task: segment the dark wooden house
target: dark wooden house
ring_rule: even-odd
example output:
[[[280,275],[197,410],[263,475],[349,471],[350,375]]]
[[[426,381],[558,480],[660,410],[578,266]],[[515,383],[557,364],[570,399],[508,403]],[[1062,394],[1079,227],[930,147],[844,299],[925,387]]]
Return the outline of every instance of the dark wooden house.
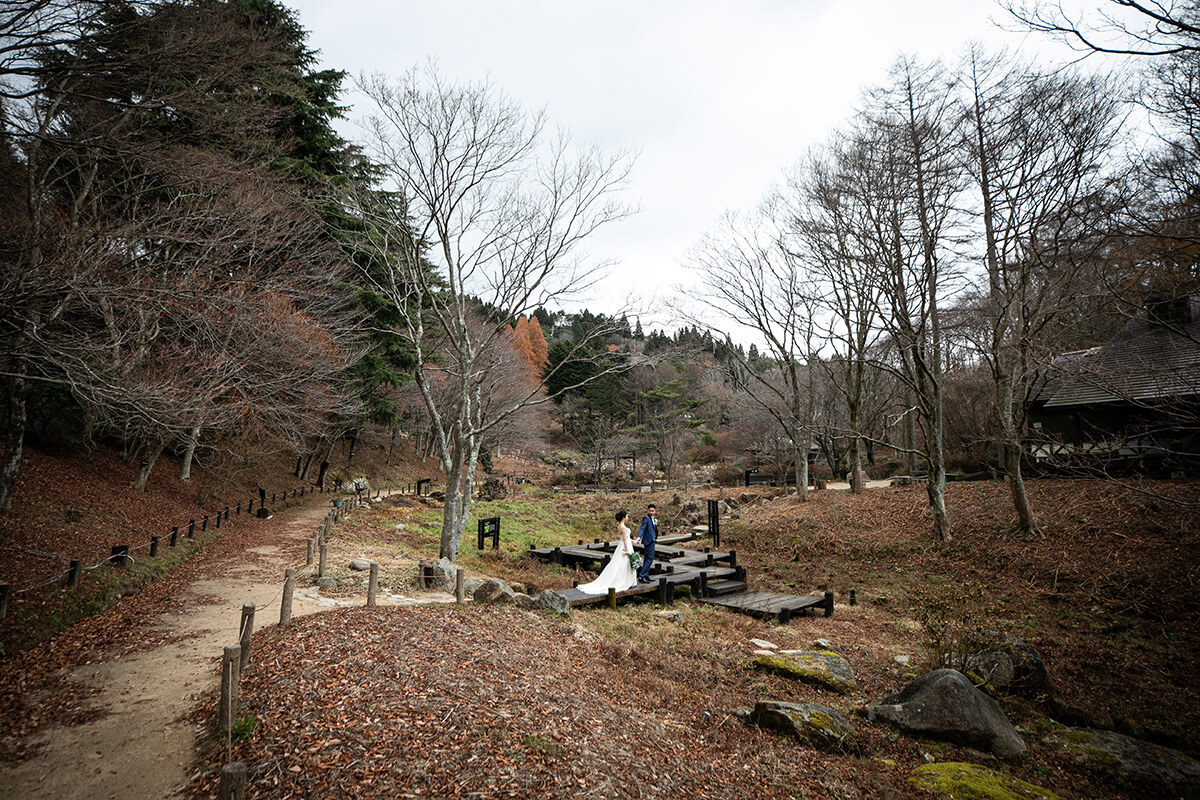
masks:
[[[1029,411],[1031,454],[1040,465],[1052,468],[1100,469],[1109,472],[1166,476],[1200,474],[1200,294],[1152,302],[1105,345],[1059,355],[1040,376],[1031,394]]]

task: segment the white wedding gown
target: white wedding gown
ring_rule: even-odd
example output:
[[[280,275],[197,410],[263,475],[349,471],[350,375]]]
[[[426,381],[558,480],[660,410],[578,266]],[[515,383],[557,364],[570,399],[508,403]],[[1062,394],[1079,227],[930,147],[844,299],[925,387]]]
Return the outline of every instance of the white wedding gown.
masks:
[[[620,541],[609,562],[594,581],[576,587],[582,592],[589,594],[606,594],[610,587],[619,592],[637,586],[637,574],[630,561],[629,555],[634,552],[629,530],[623,523],[619,523],[618,530]]]

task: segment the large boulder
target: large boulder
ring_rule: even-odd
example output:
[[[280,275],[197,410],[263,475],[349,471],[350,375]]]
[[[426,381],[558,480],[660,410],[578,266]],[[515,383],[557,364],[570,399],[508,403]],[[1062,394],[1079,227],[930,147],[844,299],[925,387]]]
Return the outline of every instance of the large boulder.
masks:
[[[464,582],[464,597],[473,598],[475,592],[481,585],[487,581],[487,578],[479,577],[474,577],[466,578]]]
[[[352,560],[349,564],[349,569],[355,571],[365,571],[369,570],[373,562],[369,559],[363,557],[359,557]]]
[[[828,651],[794,652],[787,654],[760,655],[751,664],[756,668],[842,693],[852,692],[857,686],[856,677],[847,660],[841,656]]]
[[[855,732],[847,720],[836,711],[824,706],[812,704],[802,704],[779,701],[758,701],[749,717],[749,721],[761,727],[776,730],[795,737],[804,743],[822,749],[833,749],[841,747]]]
[[[514,597],[514,601],[518,608],[525,610],[538,610],[541,606],[540,598],[531,596],[525,593],[517,592]]]
[[[539,597],[542,607],[546,609],[565,616],[570,616],[570,605],[565,596],[553,590],[548,589],[543,591]]]
[[[1123,782],[1147,796],[1164,797],[1200,798],[1200,763],[1178,751],[1139,740],[1116,732],[1084,728],[1060,727],[1044,737],[1043,741],[1060,749],[1076,761],[1092,769],[1115,774]]]
[[[975,764],[952,762],[942,762],[923,765],[914,770],[908,782],[933,794],[940,800],[1060,800],[1059,796],[1044,788]]]
[[[472,596],[475,602],[501,604],[514,602],[516,593],[502,580],[494,578],[488,578],[475,591]]]
[[[453,594],[455,590],[456,574],[457,568],[454,562],[447,558],[442,557],[432,565],[432,579],[430,588]]]
[[[1025,752],[1025,744],[1003,712],[993,700],[974,686],[961,672],[949,669],[940,669],[928,673],[912,682],[899,693],[878,699],[866,706],[869,720],[889,722],[909,734],[937,738],[992,752],[999,756],[1010,757]]]
[[[966,656],[961,666],[964,672],[974,673],[981,679],[995,688],[1004,691],[1036,693],[1044,689],[1048,679],[1048,671],[1044,659],[1037,650],[1020,639],[1007,635],[993,633],[988,636],[988,650]],[[946,666],[959,666],[954,663]]]

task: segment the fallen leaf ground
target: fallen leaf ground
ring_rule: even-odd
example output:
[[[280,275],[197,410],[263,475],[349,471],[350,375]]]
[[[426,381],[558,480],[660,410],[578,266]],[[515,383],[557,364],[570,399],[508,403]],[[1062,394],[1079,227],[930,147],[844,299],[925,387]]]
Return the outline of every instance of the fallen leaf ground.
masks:
[[[244,678],[242,734],[229,753],[224,742],[207,740],[189,797],[215,796],[218,768],[230,757],[247,761],[256,797],[656,797],[924,798],[905,779],[924,759],[965,760],[996,767],[1071,798],[1131,798],[1149,796],[1063,762],[1035,734],[1052,694],[1102,724],[1198,755],[1200,707],[1193,682],[1200,641],[1196,600],[1200,570],[1200,524],[1194,511],[1145,494],[1145,490],[1195,502],[1200,483],[1158,482],[1132,490],[1094,482],[1036,481],[1029,486],[1045,535],[1013,533],[1006,489],[997,483],[952,484],[947,492],[957,537],[947,545],[931,541],[920,486],[878,490],[861,496],[817,491],[806,505],[762,491],[746,497],[723,529],[722,548],[736,548],[755,588],[806,593],[830,588],[839,598],[834,618],[802,618],[782,627],[706,607],[682,605],[683,623],[662,620],[648,604],[576,612],[569,621],[514,609],[462,607],[347,609],[300,619],[257,635],[254,664]],[[1050,665],[1051,687],[1035,697],[1002,699],[1006,712],[1026,729],[1031,754],[1008,764],[971,750],[901,736],[855,716],[855,708],[902,686],[914,673],[891,659],[905,653],[920,667],[931,663],[923,620],[941,613],[1017,635],[1042,650]],[[203,575],[207,560],[202,551],[110,610],[0,664],[0,717],[12,732],[3,742],[6,758],[21,758],[23,734],[87,716],[87,698],[54,681],[52,669],[153,643],[138,636],[141,621],[174,601],[181,587]],[[760,698],[827,703],[851,717],[861,736],[842,753],[825,754],[736,722],[730,713]],[[607,530],[613,508],[657,500],[670,527],[682,521],[671,493],[623,497],[535,492],[520,499],[529,527],[560,543]],[[859,676],[859,689],[842,697],[747,668],[754,636],[788,647],[810,647],[818,636],[831,639]],[[341,533],[345,547],[429,554],[437,509],[397,502],[354,517]],[[462,554],[469,569],[551,587],[570,586],[572,573],[528,560],[526,538],[506,539],[502,551]],[[270,526],[234,526],[211,546],[227,553],[270,541]],[[682,500],[741,494],[739,489],[683,493]],[[195,717],[210,724],[214,697]],[[543,512],[560,521],[548,530]],[[852,588],[860,603],[846,604]]]

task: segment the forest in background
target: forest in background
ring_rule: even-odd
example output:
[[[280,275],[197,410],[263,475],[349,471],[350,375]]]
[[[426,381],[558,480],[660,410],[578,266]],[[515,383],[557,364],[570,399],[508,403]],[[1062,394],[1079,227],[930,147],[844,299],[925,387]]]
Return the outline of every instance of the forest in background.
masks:
[[[1186,8],[1166,35],[1170,47],[1107,76],[968,49],[954,65],[901,57],[884,84],[866,92],[855,116],[795,164],[758,208],[730,213],[688,256],[696,284],[675,301],[678,328],[646,331],[630,311],[576,312],[599,275],[575,250],[597,227],[622,219],[628,156],[576,149],[545,136],[546,121],[487,85],[450,86],[431,67],[361,85],[374,107],[365,140],[351,143],[336,132],[347,75],[319,64],[296,13],[269,1],[6,2],[0,5],[2,31],[0,296],[6,445],[0,468],[0,507],[8,507],[26,440],[70,448],[110,442],[124,455],[134,487],[144,486],[163,451],[180,455],[183,481],[197,468],[231,480],[270,454],[289,453],[298,479],[321,482],[333,448],[413,438],[441,464],[449,494],[441,554],[455,557],[478,474],[495,452],[518,449],[574,464],[578,482],[597,482],[619,467],[646,477],[731,481],[746,467],[792,472],[804,500],[810,463],[822,462],[858,490],[869,470],[926,475],[935,535],[946,541],[954,528],[942,491],[948,473],[1004,475],[1021,529],[1039,529],[1022,482],[1030,454],[1029,400],[1056,355],[1098,346],[1144,315],[1195,345],[1188,298],[1196,294],[1198,41]],[[1197,432],[1196,375],[1181,371],[1177,395],[1155,399],[1143,440],[1169,433],[1167,473],[1194,468]],[[469,157],[451,164],[428,131],[450,135],[466,119],[489,135],[452,142]],[[1130,124],[1132,107],[1151,115],[1154,135]]]

